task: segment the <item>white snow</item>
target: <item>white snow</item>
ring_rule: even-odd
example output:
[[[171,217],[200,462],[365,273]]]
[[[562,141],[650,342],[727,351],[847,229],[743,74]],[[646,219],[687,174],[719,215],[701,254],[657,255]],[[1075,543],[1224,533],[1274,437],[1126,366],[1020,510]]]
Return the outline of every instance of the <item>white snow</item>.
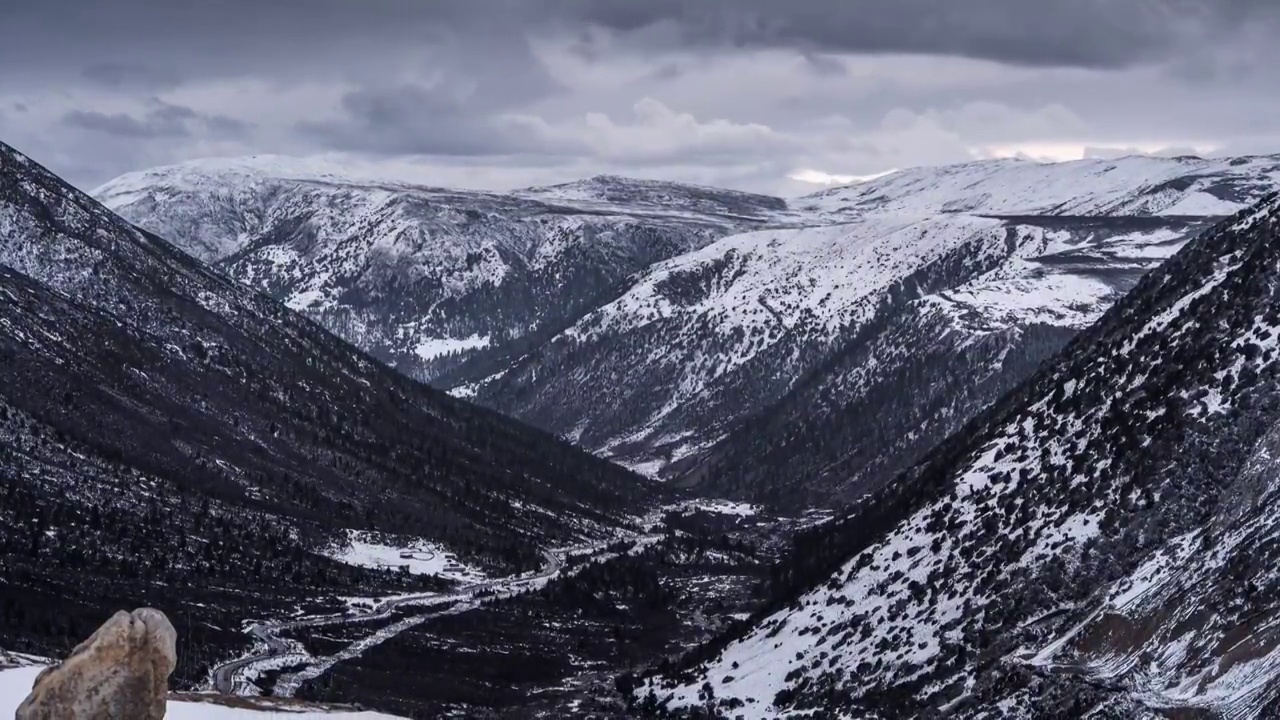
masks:
[[[322,303],[326,295],[322,290],[314,289],[308,289],[293,293],[285,303],[289,307],[294,310],[305,310]]]
[[[119,203],[132,195],[144,197],[159,181],[171,187],[187,190],[204,188],[211,178],[237,177],[249,181],[266,178],[337,184],[417,187],[430,189],[411,174],[399,173],[384,165],[364,162],[357,158],[334,154],[305,157],[263,154],[250,156],[200,159],[128,173],[106,183],[89,193],[98,198],[109,198]]]
[[[272,710],[255,710],[236,708],[202,702],[170,701],[166,709],[165,720],[240,720],[266,718],[288,718],[292,720],[392,720],[399,717],[375,712],[328,712],[320,710],[292,709],[282,705]],[[13,717],[18,707],[28,694],[37,675],[45,668],[42,664],[0,671],[0,717]]]
[[[817,212],[975,213],[1009,215],[1053,214],[1058,215],[1230,215],[1250,205],[1251,199],[1239,203],[1219,200],[1206,189],[1226,181],[1261,198],[1262,186],[1280,181],[1280,164],[1275,157],[1223,158],[1164,158],[1135,156],[1115,159],[1094,159],[1057,163],[1040,163],[1017,158],[902,170],[868,182],[821,191],[792,201],[792,208]],[[1170,182],[1185,179],[1190,181],[1185,188]]]
[[[760,506],[747,503],[720,499],[711,499],[707,500],[693,500],[686,504],[686,508],[691,510],[696,509],[708,512],[727,515],[734,515],[742,517],[748,517],[756,515],[760,511]]]
[[[473,335],[465,338],[419,338],[413,352],[424,360],[429,360],[456,352],[487,348],[490,343],[490,338],[486,336]]]
[[[974,331],[1005,328],[1019,324],[1038,323],[1080,329],[1088,326],[1104,313],[1118,293],[1108,284],[1088,277],[1063,273],[990,280],[980,279],[950,291],[942,291],[924,300],[963,320],[967,328]]]
[[[463,563],[443,546],[422,538],[388,535],[348,529],[346,543],[340,543],[325,550],[322,554],[344,563],[364,567],[397,570],[407,567],[409,573],[436,575],[446,579],[468,582],[486,579],[486,575],[480,570]]]

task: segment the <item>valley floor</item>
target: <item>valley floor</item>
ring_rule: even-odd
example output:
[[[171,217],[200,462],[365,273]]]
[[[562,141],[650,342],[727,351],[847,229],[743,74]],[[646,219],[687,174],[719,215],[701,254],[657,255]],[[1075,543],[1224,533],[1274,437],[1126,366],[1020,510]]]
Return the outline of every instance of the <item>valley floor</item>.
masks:
[[[755,515],[750,507],[693,500],[645,517],[642,533],[616,541],[551,551],[541,572],[463,584],[450,591],[371,598],[345,598],[346,606],[303,616],[249,625],[255,649],[214,669],[209,680],[217,691],[359,705],[413,717],[542,717],[609,716],[626,712],[622,695],[615,690],[618,674],[662,664],[750,613],[758,603],[753,591],[797,521]]]

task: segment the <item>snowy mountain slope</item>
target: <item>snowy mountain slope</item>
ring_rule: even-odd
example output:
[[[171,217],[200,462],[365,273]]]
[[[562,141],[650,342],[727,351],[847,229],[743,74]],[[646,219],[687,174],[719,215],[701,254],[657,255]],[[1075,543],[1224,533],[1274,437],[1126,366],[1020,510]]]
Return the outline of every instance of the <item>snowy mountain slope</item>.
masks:
[[[371,179],[352,168],[284,158],[203,161],[127,175],[99,189],[99,197],[137,224],[171,238],[248,284],[290,304],[343,337],[412,376],[520,418],[651,475],[752,498],[789,496],[774,487],[749,487],[743,478],[770,475],[782,486],[814,485],[818,493],[791,497],[795,503],[841,495],[858,484],[846,460],[869,449],[836,432],[792,441],[790,427],[854,413],[882,415],[885,406],[863,407],[866,396],[897,406],[883,388],[864,387],[870,369],[888,361],[902,379],[949,373],[943,385],[961,393],[913,396],[899,417],[907,435],[872,447],[870,479],[888,477],[1019,379],[1214,216],[1257,198],[1280,177],[1276,158],[1210,160],[1136,158],[1050,165],[1005,160],[913,170],[791,201],[724,190],[608,176],[505,194],[451,191]],[[893,347],[893,338],[919,343],[928,327],[930,351],[914,362]],[[790,407],[771,421],[779,436],[755,437],[774,405]],[[791,446],[814,450],[787,471]],[[1011,227],[1042,240],[998,240]],[[855,359],[859,362],[822,381],[816,374]],[[982,243],[971,240],[977,226],[994,228]],[[1011,358],[997,372],[985,370],[999,357]],[[759,451],[776,447],[773,461]]]
[[[1271,717],[1277,709],[1276,637],[1266,599],[1277,581],[1265,543],[1276,532],[1274,455],[1280,415],[1280,198],[1273,196],[1197,238],[1069,344],[1057,359],[929,454],[925,461],[854,506],[848,515],[803,537],[775,577],[773,610],[759,614],[746,630],[694,654],[680,672],[650,679],[639,695],[674,708],[713,705],[750,719],[810,709],[850,717],[974,717],[1041,718],[1193,716]]]
[[[881,212],[1093,216],[1226,216],[1238,211],[1271,191],[1280,180],[1280,155],[1214,159],[1191,157],[1166,158],[1133,156],[1116,159],[1094,159],[1047,164],[1015,158],[903,170],[863,183],[826,190],[794,200],[790,206],[799,211],[843,213]]]
[[[1127,704],[1152,709],[1152,714],[1206,712],[1226,717],[1271,717],[1280,711],[1280,691],[1275,680],[1280,671],[1280,620],[1271,600],[1280,586],[1276,571],[1280,532],[1274,519],[1280,509],[1280,425],[1273,425],[1254,449],[1240,473],[1223,488],[1221,500],[1208,523],[1170,541],[1131,574],[1103,589],[1080,622],[1015,654],[1011,660],[1049,676],[1079,674],[1085,682],[1123,686],[1136,702],[1112,701],[1120,709]],[[1010,703],[1034,708],[1034,698],[1019,693]]]
[[[570,437],[636,469],[676,477],[712,493],[728,492],[748,499],[799,502],[822,494],[780,492],[783,486],[818,485],[815,477],[797,471],[789,446],[777,441],[777,465],[746,445],[796,437],[796,427],[853,409],[869,417],[900,413],[902,396],[927,383],[893,385],[888,367],[914,362],[901,380],[940,369],[957,373],[953,388],[975,380],[950,361],[979,337],[995,332],[1006,340],[985,339],[991,356],[1022,357],[1022,350],[1008,351],[1012,339],[1042,335],[1024,328],[1048,324],[1074,332],[1096,317],[1162,256],[1173,252],[1198,225],[1169,220],[1046,222],[953,215],[914,217],[871,215],[843,225],[754,232],[728,237],[705,248],[657,265],[618,300],[600,308],[493,378],[470,389],[478,401]],[[904,434],[920,428],[911,445],[922,452],[1015,382],[1058,346],[1033,345],[1040,352],[1003,370],[993,389],[962,403],[941,397],[949,420],[924,433],[918,417],[900,429]],[[924,329],[946,338],[928,357],[914,352]],[[843,359],[854,376],[807,380]],[[715,444],[712,456],[731,458],[732,466],[713,468],[698,454]],[[829,442],[832,452],[866,453],[866,445]],[[761,433],[761,425],[742,422],[757,415],[779,432]],[[787,394],[805,384],[827,398]],[[893,472],[915,457],[907,453],[886,466]],[[788,398],[790,410],[778,414],[770,407]],[[867,393],[881,397],[880,404],[866,407]],[[1001,303],[982,302],[984,292]],[[779,484],[757,482],[767,475]],[[1071,333],[1057,333],[1059,345]]]
[[[279,605],[323,592],[435,587],[434,579],[345,566],[316,552],[351,529],[404,533],[432,541],[474,563],[499,571],[541,566],[540,546],[609,536],[632,523],[633,513],[658,499],[651,484],[553,437],[405,378],[282,306],[226,279],[154,236],[139,231],[9,147],[0,144],[0,481],[0,606],[0,643],[50,654],[87,635],[103,604],[149,602],[200,627],[191,662],[178,668],[184,682],[201,676],[211,646],[241,641],[235,624],[248,613],[280,611]]]
[[[1096,319],[1150,270],[1203,228],[1207,220],[1025,217],[1010,225],[1037,242],[1022,242],[988,271],[952,277],[946,284],[880,308],[874,317],[772,405],[750,416],[710,449],[668,469],[681,485],[696,486],[703,492],[792,507],[847,501],[904,469],[986,406],[1030,375],[1038,365]]]
[[[550,203],[564,203],[577,208],[588,208],[620,214],[644,211],[669,214],[677,212],[758,222],[765,220],[781,223],[799,220],[789,212],[788,203],[782,198],[710,187],[607,175],[603,175],[577,182],[518,190],[516,195]]]
[[[466,384],[454,391],[552,430],[648,474],[674,479],[705,492],[791,505],[838,500],[903,468],[1020,380],[1199,230],[1240,205],[1203,200],[1209,190],[1238,203],[1255,201],[1280,178],[1280,160],[1257,158],[1218,162],[1134,157],[1100,165],[1003,162],[920,169],[790,202],[791,217],[810,225],[731,236],[649,269],[621,296],[480,382]],[[964,219],[982,221],[960,207],[998,216],[1004,227],[1026,227],[1036,243],[1016,239],[966,260]],[[694,275],[716,276],[729,290],[711,289],[708,301],[673,303],[662,295]],[[839,259],[849,243],[882,243],[859,263]],[[935,222],[934,235],[897,235],[894,223]],[[814,200],[865,192],[865,201],[850,207]],[[888,293],[874,276],[881,271],[904,282]],[[931,247],[945,247],[946,261],[930,255]],[[926,288],[914,284],[917,271],[929,279]],[[602,387],[609,402],[593,402]]]
[[[844,225],[763,231],[730,236],[703,249],[659,264],[617,300],[596,309],[526,357],[474,389],[476,400],[563,434],[640,468],[659,467],[665,455],[677,459],[701,448],[727,430],[742,413],[781,395],[797,376],[832,350],[849,328],[870,318],[884,298],[921,267],[963,253],[974,265],[1003,248],[1006,240],[1003,222],[978,218],[919,218],[875,217]]]
[[[451,372],[468,361],[486,367],[522,350],[542,333],[557,331],[618,292],[617,285],[655,262],[698,248],[729,232],[785,217],[785,202],[777,198],[666,183],[603,177],[577,183],[505,194],[440,189],[354,177],[347,168],[304,160],[268,157],[201,161],[125,175],[99,188],[94,195],[132,222],[176,242],[234,277],[309,315],[336,333],[413,376],[448,386]]]

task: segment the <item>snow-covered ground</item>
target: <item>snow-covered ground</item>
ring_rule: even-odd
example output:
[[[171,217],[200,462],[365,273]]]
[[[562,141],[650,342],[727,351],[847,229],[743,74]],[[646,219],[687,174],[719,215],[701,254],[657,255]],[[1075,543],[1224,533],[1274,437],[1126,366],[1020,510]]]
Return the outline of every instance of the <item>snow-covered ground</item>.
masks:
[[[172,701],[167,704],[166,720],[242,720],[248,718],[288,718],[295,720],[393,720],[398,717],[374,712],[330,712],[280,706],[270,709],[242,709],[207,703],[186,701],[176,702]],[[44,669],[44,665],[33,665],[4,670],[0,670],[0,717],[13,717],[18,707],[28,694],[37,675]]]
[[[747,517],[756,515],[759,510],[759,506],[736,501],[717,499],[700,499],[689,502],[686,506],[686,512],[698,510],[714,513]]]
[[[443,547],[422,538],[370,533],[365,531],[347,530],[346,543],[327,548],[323,554],[344,563],[364,567],[397,570],[406,566],[409,573],[436,575],[446,579],[467,582],[483,580],[487,577],[481,570],[464,564],[454,554]]]
[[[938,167],[921,167],[895,172],[867,182],[824,190],[789,202],[795,211],[842,213],[863,212],[1088,215],[1230,215],[1257,201],[1280,176],[1280,163],[1275,155],[1240,158],[1159,158],[1136,156],[1113,159],[1091,159],[1058,163],[1042,163],[1017,159],[990,160]]]
[[[487,336],[472,335],[466,338],[421,338],[414,349],[415,353],[424,360],[428,360],[455,352],[488,347],[491,339]]]

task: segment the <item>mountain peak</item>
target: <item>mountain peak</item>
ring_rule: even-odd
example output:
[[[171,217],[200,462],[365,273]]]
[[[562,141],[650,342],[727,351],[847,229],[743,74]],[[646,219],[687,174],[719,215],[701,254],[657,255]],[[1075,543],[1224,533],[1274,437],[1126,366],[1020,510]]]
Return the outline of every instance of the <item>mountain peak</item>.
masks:
[[[527,188],[516,192],[520,196],[551,202],[591,202],[617,206],[640,206],[714,214],[765,218],[787,211],[787,202],[779,197],[694,184],[630,177],[613,174],[601,174],[582,180],[565,183]]]
[[[965,213],[999,215],[1112,216],[1166,215],[1171,216],[1228,216],[1249,206],[1280,180],[1280,156],[1203,159],[1191,156],[1171,158],[1136,155],[1118,158],[1098,158],[1049,163],[1020,160],[985,160],[944,166],[912,168],[853,185],[825,189],[793,201],[792,207],[800,211],[854,213],[870,212],[937,213]]]

